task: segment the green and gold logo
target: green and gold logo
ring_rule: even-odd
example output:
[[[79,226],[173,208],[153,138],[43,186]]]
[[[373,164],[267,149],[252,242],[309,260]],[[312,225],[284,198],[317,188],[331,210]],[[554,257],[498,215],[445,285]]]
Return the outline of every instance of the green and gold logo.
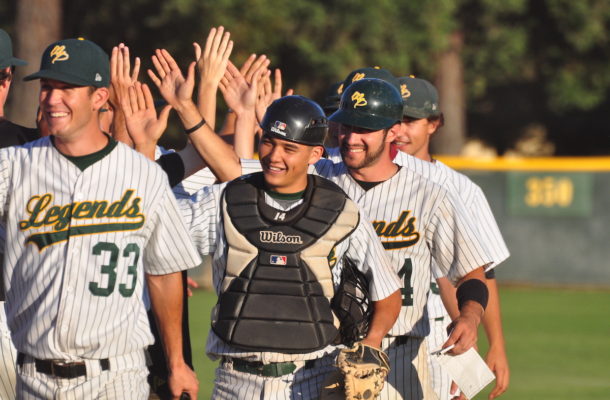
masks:
[[[69,59],[69,54],[67,53],[64,45],[57,45],[51,50],[50,55],[51,59],[52,57],[51,63],[53,64],[57,61],[64,61]]]
[[[420,238],[420,233],[416,230],[416,217],[410,217],[411,211],[403,211],[397,220],[389,223],[385,221],[373,221],[372,224],[377,234],[380,238],[383,246],[386,250],[391,250],[409,247],[417,243]],[[404,238],[404,240],[392,241],[384,241],[383,238],[400,238],[398,237]]]
[[[402,99],[403,98],[405,99],[410,97],[411,96],[411,92],[408,89],[406,84],[401,84],[400,87]]]
[[[100,201],[90,201],[76,202],[64,205],[53,205],[53,194],[33,195],[27,202],[26,209],[29,218],[19,222],[19,229],[23,231],[40,228],[50,228],[46,231],[32,234],[26,239],[26,243],[34,243],[40,251],[46,247],[64,241],[73,236],[97,234],[111,232],[137,230],[143,226],[146,217],[141,212],[141,206],[142,198],[133,196],[135,192],[132,188],[125,191],[120,200],[110,203],[104,200]],[[124,220],[120,222],[110,222],[76,225],[74,221],[85,220],[108,219],[120,219]]]
[[[367,105],[368,103],[365,97],[365,94],[358,91],[357,91],[352,94],[351,100],[355,103],[354,104],[353,108],[354,108]]]
[[[356,73],[352,79],[352,83],[360,80],[365,78],[365,73]]]
[[[336,253],[336,249],[334,246],[331,251],[327,257],[328,262],[331,269],[336,265],[337,261]]]

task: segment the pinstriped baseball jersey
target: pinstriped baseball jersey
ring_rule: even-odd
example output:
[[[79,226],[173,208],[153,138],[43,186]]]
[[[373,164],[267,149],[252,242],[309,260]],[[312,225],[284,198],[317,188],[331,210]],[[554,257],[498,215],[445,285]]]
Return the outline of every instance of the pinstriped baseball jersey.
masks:
[[[466,207],[469,219],[476,230],[491,261],[487,269],[493,268],[508,258],[509,252],[503,239],[492,212],[481,188],[466,176],[450,168],[438,160],[428,162],[399,151],[394,160],[397,164],[410,169],[441,184],[450,191],[458,196]],[[431,292],[428,301],[428,313],[430,318],[445,317],[447,313],[440,297],[434,278],[431,282]],[[442,272],[438,272],[436,277],[442,277]]]
[[[198,171],[182,181],[177,185],[172,188],[172,190],[177,198],[188,198],[204,187],[212,185],[216,182],[216,178],[209,168],[205,167]],[[155,153],[155,157],[157,160],[160,156],[174,152],[173,150],[169,150],[157,145]]]
[[[201,254],[213,254],[213,283],[218,294],[225,274],[227,247],[221,216],[221,197],[226,183],[204,188],[189,200],[178,199],[178,201],[194,241]],[[333,281],[336,287],[340,280],[343,254],[348,256],[369,280],[372,300],[376,301],[387,297],[399,289],[401,283],[384,253],[383,249],[375,237],[374,229],[364,218],[360,218],[357,228],[344,240],[335,246],[334,256],[338,263],[333,268]],[[289,354],[270,352],[253,352],[231,347],[218,338],[214,332],[210,331],[207,344],[207,353],[213,359],[223,356],[256,360],[264,363],[316,359],[332,352],[336,347],[329,346],[319,351],[303,354]],[[287,211],[301,204],[302,200],[291,201],[277,200],[266,194],[265,203],[280,211]],[[250,164],[252,170],[255,164]]]
[[[108,154],[83,170],[56,150],[47,136],[20,147],[0,149],[0,200],[3,223],[8,233],[3,279],[7,286],[6,309],[13,340],[18,350],[37,358],[71,360],[82,358],[96,359],[113,357],[139,351],[153,342],[142,300],[144,273],[165,274],[196,266],[200,259],[189,238],[164,172],[159,167],[125,145],[113,142],[107,147]]]
[[[472,270],[487,264],[489,259],[474,230],[469,223],[462,203],[442,186],[403,167],[391,178],[366,191],[350,176],[345,165],[327,160],[322,160],[315,165],[316,173],[331,180],[340,186],[353,200],[357,202],[369,217],[382,243],[394,266],[403,280],[403,305],[399,318],[390,332],[394,336],[404,335],[425,336],[429,332],[425,307],[430,286],[432,260],[436,262],[443,273],[455,282]]]
[[[10,333],[6,324],[6,318],[4,308],[4,302],[0,302],[0,399],[7,400],[15,399],[16,369],[16,360],[17,356],[16,351],[10,339]]]
[[[213,185],[217,182],[217,178],[209,168],[205,167],[184,179],[177,185],[172,188],[172,190],[177,198],[187,198],[193,195],[204,187]],[[258,162],[250,164],[244,161],[242,169],[243,175],[260,171],[260,166]],[[163,147],[157,145],[155,156],[156,160],[162,155],[173,152],[173,150],[164,149]],[[252,165],[249,168],[248,165]]]
[[[326,152],[326,158],[330,160],[335,163],[340,163],[342,162],[342,158],[340,152],[340,148],[338,147],[334,147],[330,148],[325,148]]]
[[[394,336],[406,335],[426,336],[429,331],[425,307],[430,286],[432,261],[436,260],[444,276],[448,276],[454,282],[474,269],[487,264],[489,259],[465,213],[465,206],[443,186],[406,168],[401,168],[395,176],[366,192],[349,174],[345,165],[328,160],[321,160],[309,171],[331,180],[344,190],[350,198],[356,202],[372,223],[395,269],[403,281],[403,305],[400,316],[390,332]],[[242,166],[252,170],[259,160],[241,160]]]

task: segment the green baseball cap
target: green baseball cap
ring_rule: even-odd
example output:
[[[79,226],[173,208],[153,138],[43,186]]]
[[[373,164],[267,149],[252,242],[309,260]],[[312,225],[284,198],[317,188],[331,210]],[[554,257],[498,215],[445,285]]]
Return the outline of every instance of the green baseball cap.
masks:
[[[403,116],[419,119],[439,116],[441,113],[439,106],[439,98],[437,90],[429,81],[411,76],[399,78],[401,95],[403,100]]]
[[[79,86],[108,87],[110,74],[109,67],[109,57],[99,46],[91,41],[80,38],[78,39],[69,39],[61,40],[50,45],[46,49],[43,54],[39,71],[24,78],[25,81],[42,78],[55,80]]]
[[[18,66],[27,65],[27,62],[23,60],[14,57],[13,54],[12,42],[10,37],[7,32],[0,28],[0,70],[10,66]]]
[[[391,84],[396,88],[399,89],[399,81],[391,72],[386,69],[378,67],[367,67],[363,68],[360,68],[353,71],[346,77],[341,88],[340,94],[342,94],[342,91],[346,90],[348,86],[357,81],[362,79],[369,78],[379,79],[387,82]]]
[[[377,130],[389,128],[400,121],[402,116],[402,99],[397,88],[386,81],[374,78],[364,78],[353,83],[346,88],[342,95],[339,109],[329,117],[329,120],[340,124],[353,126],[376,131]]]

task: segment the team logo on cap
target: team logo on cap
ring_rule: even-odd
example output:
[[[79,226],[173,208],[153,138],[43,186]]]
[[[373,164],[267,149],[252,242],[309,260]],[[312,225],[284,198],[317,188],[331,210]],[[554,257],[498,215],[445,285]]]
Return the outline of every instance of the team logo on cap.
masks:
[[[64,61],[69,59],[69,54],[67,53],[64,45],[56,45],[51,51],[49,55],[52,58],[51,63],[53,64],[57,61]]]
[[[364,73],[356,73],[352,79],[352,82],[356,82],[357,81],[365,78],[366,76],[366,74]]]
[[[286,134],[287,133],[283,131],[286,129],[287,125],[287,124],[281,121],[275,121],[274,125],[270,128],[271,131],[279,134],[285,136]]]
[[[355,92],[354,92],[351,98],[351,99],[354,103],[353,108],[355,108],[361,106],[366,106],[368,103],[365,97],[365,94],[358,91],[357,91]]]
[[[402,98],[408,98],[411,96],[411,92],[408,89],[406,84],[401,84],[400,86],[401,94]]]
[[[341,84],[338,88],[337,90],[337,94],[340,94],[338,95],[342,94],[344,85],[342,82]]]
[[[270,264],[273,265],[287,265],[287,256],[275,255],[271,255],[270,258]]]

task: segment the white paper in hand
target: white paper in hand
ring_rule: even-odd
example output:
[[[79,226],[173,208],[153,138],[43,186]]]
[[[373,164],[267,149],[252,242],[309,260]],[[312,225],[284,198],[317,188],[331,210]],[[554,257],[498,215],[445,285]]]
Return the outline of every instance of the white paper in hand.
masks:
[[[477,394],[495,378],[492,372],[478,353],[473,347],[459,355],[455,356],[448,354],[444,351],[434,352],[431,356],[436,358],[442,369],[450,376],[467,398],[471,399]]]

